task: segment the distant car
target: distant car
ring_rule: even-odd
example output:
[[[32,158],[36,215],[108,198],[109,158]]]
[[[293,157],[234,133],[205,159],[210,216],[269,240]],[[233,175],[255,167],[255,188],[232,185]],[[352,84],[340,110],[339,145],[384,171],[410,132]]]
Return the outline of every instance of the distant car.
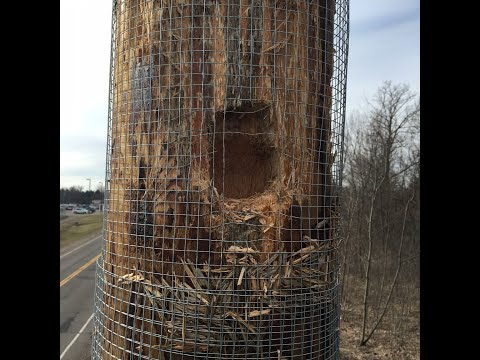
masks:
[[[67,210],[73,210],[74,208],[74,206],[69,206],[71,205],[67,206],[64,208]]]
[[[87,214],[90,212],[87,209],[83,208],[75,208],[73,211],[74,214]]]
[[[85,209],[87,209],[89,213],[93,213],[97,210],[95,208],[91,206],[87,206]]]

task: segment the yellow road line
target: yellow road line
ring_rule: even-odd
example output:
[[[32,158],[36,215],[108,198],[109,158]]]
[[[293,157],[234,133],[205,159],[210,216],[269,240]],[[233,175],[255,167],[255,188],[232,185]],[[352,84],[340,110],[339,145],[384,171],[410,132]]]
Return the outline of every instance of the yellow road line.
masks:
[[[89,261],[81,267],[71,274],[66,278],[60,282],[60,287],[61,287],[84,270],[99,258],[101,254],[98,254],[98,255]]]

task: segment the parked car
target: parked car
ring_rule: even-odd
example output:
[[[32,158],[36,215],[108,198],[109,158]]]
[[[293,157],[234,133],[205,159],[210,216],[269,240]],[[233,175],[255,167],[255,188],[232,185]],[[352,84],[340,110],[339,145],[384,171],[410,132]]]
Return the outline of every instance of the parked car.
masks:
[[[95,208],[91,206],[87,206],[85,209],[87,209],[89,213],[93,213],[97,210]]]
[[[75,208],[73,211],[74,214],[87,214],[90,212],[87,209],[83,208]]]
[[[68,210],[73,210],[74,208],[74,206],[68,205],[70,206],[66,206],[65,209]]]

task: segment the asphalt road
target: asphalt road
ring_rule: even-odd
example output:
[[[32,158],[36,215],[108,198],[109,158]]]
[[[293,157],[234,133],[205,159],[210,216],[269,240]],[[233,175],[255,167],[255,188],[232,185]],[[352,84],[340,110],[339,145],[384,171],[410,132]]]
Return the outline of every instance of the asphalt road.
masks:
[[[101,248],[101,233],[76,242],[61,250],[60,255],[60,355],[62,360],[90,360],[92,327],[93,323],[92,319],[94,294],[95,274],[96,260],[93,260],[100,254]]]

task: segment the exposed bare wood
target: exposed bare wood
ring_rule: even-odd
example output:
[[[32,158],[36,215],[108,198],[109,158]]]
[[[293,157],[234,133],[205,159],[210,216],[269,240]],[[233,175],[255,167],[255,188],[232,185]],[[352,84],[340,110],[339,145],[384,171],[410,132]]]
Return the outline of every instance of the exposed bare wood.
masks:
[[[195,291],[196,308],[190,308],[183,303],[171,304],[185,315],[189,312],[209,313],[212,303],[235,304],[234,296],[213,297],[201,279],[211,277],[212,284],[225,291],[248,286],[253,297],[260,299],[269,291],[281,289],[287,277],[291,286],[302,273],[297,267],[313,257],[309,251],[320,248],[305,243],[304,236],[319,243],[332,238],[333,219],[330,189],[331,185],[331,78],[333,70],[333,0],[313,2],[284,0],[198,1],[150,1],[126,0],[119,2],[116,14],[110,193],[106,232],[106,269],[111,273],[106,282],[120,286],[107,290],[108,320],[104,358],[122,358],[126,353],[138,351],[139,338],[128,327],[145,328],[140,348],[154,358],[170,359],[160,335],[178,339],[172,348],[186,352],[206,348],[197,336],[185,342],[189,329],[178,330],[176,323],[167,323],[157,311],[144,309],[156,296],[153,289],[163,283],[181,286],[184,296]],[[257,332],[256,327],[270,325],[273,339],[261,349],[266,359],[277,354],[276,346],[283,344],[282,356],[303,359],[305,353],[321,353],[320,314],[314,310],[316,304],[306,304],[301,319],[266,309],[229,309],[230,319],[240,322],[244,341]],[[155,287],[144,291],[152,297],[140,296],[139,278],[131,278],[129,283],[117,281],[137,272]],[[250,268],[261,264],[272,267],[273,273],[264,278],[254,278]],[[327,281],[325,260],[315,262]],[[142,318],[156,320],[140,323],[135,315],[142,308]],[[279,253],[293,254],[289,260]],[[228,271],[231,281],[223,282]],[[308,286],[322,286],[314,281]],[[268,316],[259,326],[261,316]]]

